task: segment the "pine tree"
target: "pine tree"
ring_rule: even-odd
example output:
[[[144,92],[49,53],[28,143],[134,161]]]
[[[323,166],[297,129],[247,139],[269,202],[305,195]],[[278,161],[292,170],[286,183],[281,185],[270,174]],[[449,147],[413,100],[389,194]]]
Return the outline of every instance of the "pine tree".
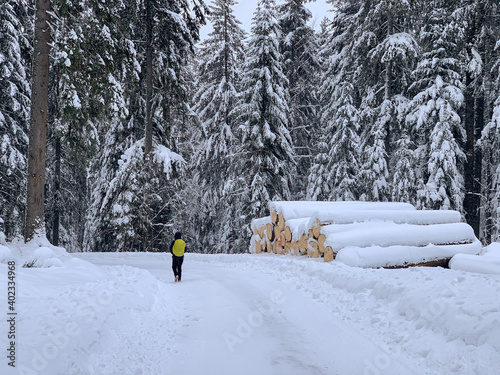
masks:
[[[405,130],[401,135],[400,139],[396,143],[396,149],[394,153],[394,158],[395,162],[392,183],[392,201],[399,202],[407,202],[413,204],[416,202],[417,178],[415,168],[416,164],[415,157],[415,145]]]
[[[281,51],[283,58],[283,70],[289,82],[289,89],[290,101],[288,105],[290,110],[290,122],[289,126],[297,160],[297,173],[294,177],[295,182],[292,186],[293,195],[298,199],[303,198],[305,194],[305,188],[309,170],[311,165],[311,141],[313,136],[318,133],[317,118],[317,100],[315,96],[315,89],[317,81],[317,73],[319,72],[318,47],[314,31],[308,24],[312,14],[304,5],[308,0],[287,0],[279,8],[279,21],[282,33],[281,42]]]
[[[332,200],[332,181],[331,177],[332,159],[331,148],[335,141],[337,126],[341,123],[336,123],[337,112],[342,105],[343,96],[346,92],[349,96],[348,101],[355,108],[354,97],[356,87],[350,84],[353,78],[353,64],[351,49],[352,37],[355,27],[355,18],[360,7],[351,8],[351,3],[347,1],[337,5],[336,15],[332,21],[331,25],[327,25],[325,19],[322,23],[322,35],[319,53],[322,66],[320,85],[318,93],[320,107],[318,135],[316,140],[314,159],[309,173],[307,193],[307,198],[315,200]],[[347,119],[347,124],[354,125],[351,121]],[[349,114],[345,110],[343,114]]]
[[[170,151],[177,148],[177,140],[192,113],[188,105],[185,65],[197,39],[203,16],[204,5],[202,1],[151,1],[138,4],[136,16],[132,13],[133,27],[128,27],[133,33],[131,38],[125,39],[133,52],[132,59],[136,68],[122,76],[125,102],[128,107],[127,119],[114,118],[111,127],[102,130],[103,137],[101,149],[93,164],[95,176],[92,180],[91,205],[89,212],[90,225],[85,234],[85,248],[94,251],[110,251],[122,249],[147,250],[158,250],[170,234],[167,230],[172,226],[180,226],[184,218],[178,214],[184,210],[180,205],[180,177],[185,165],[178,154]],[[145,15],[146,24],[140,24],[141,15]],[[144,136],[147,123],[151,127]],[[135,43],[141,39],[147,43]]]
[[[482,162],[482,150],[479,146],[479,142],[482,132],[491,118],[496,97],[491,91],[492,73],[492,67],[495,63],[492,51],[500,36],[498,25],[500,18],[500,7],[497,1],[479,0],[470,1],[462,0],[453,4],[452,20],[459,33],[458,46],[461,52],[459,56],[461,70],[460,74],[464,85],[463,93],[464,99],[462,120],[466,136],[464,148],[466,159],[464,163],[465,187],[464,208],[466,220],[474,229],[477,236],[482,237],[480,229],[489,214],[482,209],[487,206],[488,198],[488,182],[489,176],[482,176],[483,169]]]
[[[196,220],[197,233],[193,233],[198,247],[202,247],[207,252],[215,252],[219,249],[230,249],[230,217],[233,213],[230,196],[225,193],[225,186],[229,179],[229,172],[236,141],[234,119],[229,115],[237,103],[241,77],[239,65],[244,61],[244,51],[243,42],[245,35],[240,23],[234,16],[232,8],[237,2],[233,0],[217,0],[210,8],[209,18],[214,30],[202,44],[199,51],[200,61],[198,72],[197,91],[194,97],[194,110],[201,120],[201,139],[194,160],[192,172],[194,184],[198,184],[200,192],[197,203],[191,206],[197,211],[192,215]]]
[[[446,9],[435,4],[429,22],[423,28],[420,34],[421,43],[426,50],[415,71],[416,80],[411,89],[417,93],[410,104],[410,113],[408,121],[418,141],[416,155],[418,166],[418,179],[424,183],[418,194],[417,206],[422,208],[437,209],[451,209],[462,210],[463,200],[463,177],[460,171],[460,166],[464,156],[460,148],[460,144],[463,131],[459,112],[464,100],[458,65],[458,61],[453,57],[456,53],[455,35],[453,26],[447,25],[441,20]]]
[[[242,208],[243,223],[249,224],[251,218],[265,216],[267,212],[267,204],[269,200],[286,200],[290,198],[290,176],[292,171],[294,155],[288,128],[289,122],[288,94],[287,89],[288,81],[282,70],[282,59],[279,48],[280,30],[276,15],[274,0],[260,0],[252,22],[252,34],[249,44],[247,61],[244,68],[243,89],[243,99],[235,110],[242,128],[242,144],[233,176],[238,176],[235,190],[240,192],[240,200]]]
[[[29,71],[30,62],[29,57],[30,43],[24,35],[31,29],[27,12],[27,6],[24,2],[7,0],[0,8],[0,72],[0,212],[0,216],[4,221],[5,236],[10,239],[23,233],[23,227],[26,191],[25,186],[28,124],[30,100]]]
[[[481,139],[481,149],[483,157],[482,183],[484,184],[483,193],[485,196],[481,206],[482,210],[483,219],[481,223],[481,240],[486,243],[499,241],[500,237],[500,47],[500,43],[497,43],[492,55],[495,62],[492,67],[491,74],[492,87],[490,88],[492,96],[498,97],[493,104],[493,109],[491,119],[483,131]]]
[[[362,22],[360,34],[361,43],[354,42],[358,45],[366,44],[368,51],[368,59],[364,59],[361,53],[360,60],[366,70],[371,63],[369,71],[374,71],[373,75],[366,76],[365,72],[361,74],[360,78],[365,76],[367,85],[364,91],[367,98],[362,109],[361,117],[365,122],[362,136],[366,155],[362,173],[364,179],[366,198],[371,200],[382,201],[390,199],[391,195],[390,182],[390,160],[401,131],[399,119],[406,109],[406,101],[404,96],[410,83],[410,75],[412,71],[414,62],[418,54],[419,47],[410,31],[409,13],[411,14],[411,4],[407,1],[382,0],[377,2],[366,5],[366,16]],[[363,34],[367,30],[373,30],[371,36],[367,37]]]
[[[340,104],[337,110],[333,126],[333,135],[330,142],[329,149],[329,161],[327,169],[329,171],[327,183],[330,187],[329,200],[338,201],[348,201],[357,199],[358,193],[357,189],[358,183],[357,179],[361,164],[360,155],[360,138],[358,133],[359,129],[358,112],[354,106],[352,97],[353,89],[352,85],[347,84],[340,90]]]
[[[86,5],[80,2],[57,1],[53,3],[54,12],[57,16],[52,28],[54,40],[51,59],[49,109],[50,130],[47,157],[46,210],[47,233],[53,244],[63,246],[72,251],[77,251],[82,248],[88,200],[87,168],[98,147],[100,131],[114,118],[125,118],[128,114],[122,81],[136,69],[134,65],[134,50],[128,25],[124,27],[119,20],[130,14],[124,3],[110,2],[105,3],[89,1]]]

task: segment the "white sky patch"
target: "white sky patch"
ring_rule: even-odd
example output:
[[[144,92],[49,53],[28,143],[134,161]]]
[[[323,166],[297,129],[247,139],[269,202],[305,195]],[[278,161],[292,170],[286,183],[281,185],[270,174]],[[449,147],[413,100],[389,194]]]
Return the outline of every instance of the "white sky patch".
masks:
[[[248,33],[250,33],[252,17],[257,6],[258,0],[239,0],[239,4],[235,5],[235,16],[242,24],[242,28]],[[327,4],[325,0],[317,0],[314,2],[306,3],[306,7],[311,10],[313,16],[310,21],[310,25],[319,31],[320,24],[323,18],[326,17],[331,18],[331,14],[330,10],[332,9],[331,5]],[[201,40],[205,39],[213,29],[209,21],[201,30]],[[212,1],[207,1],[206,4],[212,4]],[[281,1],[277,1],[277,5],[283,2]]]

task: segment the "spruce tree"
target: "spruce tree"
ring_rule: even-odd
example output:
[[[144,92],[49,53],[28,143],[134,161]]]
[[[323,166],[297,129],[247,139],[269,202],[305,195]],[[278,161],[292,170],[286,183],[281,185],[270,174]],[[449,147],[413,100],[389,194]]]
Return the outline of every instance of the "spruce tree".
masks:
[[[399,121],[406,109],[407,102],[405,97],[414,63],[418,54],[419,46],[410,31],[409,17],[412,7],[409,1],[382,0],[374,3],[367,2],[366,9],[366,15],[358,32],[362,43],[354,42],[359,45],[366,44],[368,51],[367,59],[363,59],[363,54],[359,55],[362,66],[356,66],[359,72],[362,67],[368,71],[359,75],[360,79],[365,76],[366,84],[364,91],[366,98],[362,107],[361,117],[364,121],[363,138],[365,153],[365,161],[362,172],[366,199],[380,201],[391,199],[390,178],[390,159],[402,129]],[[366,38],[366,29],[372,35]]]
[[[184,210],[180,205],[180,177],[185,165],[183,159],[171,150],[177,148],[177,140],[192,113],[188,104],[185,64],[199,36],[199,28],[203,21],[204,2],[200,1],[151,1],[137,3],[137,17],[132,27],[128,27],[133,33],[127,44],[131,44],[134,52],[132,56],[135,68],[122,78],[125,102],[128,109],[126,119],[115,117],[108,128],[102,130],[102,146],[93,165],[94,177],[92,183],[92,205],[89,211],[90,226],[85,235],[85,248],[94,251],[110,251],[122,249],[135,250],[159,250],[170,235],[169,231],[172,226],[179,227],[185,218],[178,214]],[[151,128],[144,135],[148,123]]]
[[[100,141],[100,134],[114,118],[125,118],[128,114],[122,81],[136,69],[134,62],[134,50],[129,27],[124,25],[122,19],[130,16],[130,11],[125,5],[110,1],[106,3],[90,1],[84,4],[80,2],[54,2],[53,6],[57,21],[53,26],[53,46],[51,60],[49,110],[50,127],[47,160],[46,208],[47,234],[53,244],[64,246],[73,252],[82,249],[87,210],[89,205],[88,192],[87,168],[95,155]]]
[[[239,193],[241,212],[242,231],[244,224],[249,224],[251,218],[264,216],[268,213],[267,204],[269,200],[290,200],[290,179],[294,165],[293,161],[294,155],[289,130],[288,81],[282,70],[282,58],[279,45],[281,31],[278,24],[275,4],[274,0],[260,0],[252,21],[252,33],[249,44],[247,61],[244,68],[242,100],[235,110],[242,130],[242,144],[234,171],[237,183],[234,188]]]
[[[311,12],[305,7],[305,3],[311,0],[287,0],[279,8],[279,22],[282,34],[281,41],[281,51],[283,58],[283,70],[288,80],[290,101],[288,105],[290,110],[290,122],[289,127],[296,156],[297,172],[294,178],[295,182],[292,186],[293,196],[297,199],[304,198],[308,175],[311,164],[311,139],[318,134],[317,105],[317,100],[315,96],[317,79],[319,70],[318,49],[315,32],[308,24],[312,16]]]
[[[332,130],[333,135],[331,138],[329,146],[329,162],[326,168],[328,171],[328,178],[327,182],[330,191],[329,200],[338,201],[347,201],[356,200],[358,196],[358,185],[359,181],[357,179],[361,165],[361,157],[360,148],[361,144],[359,134],[358,110],[353,106],[353,89],[352,85],[346,83],[344,87],[340,90],[340,105],[336,112]]]
[[[353,33],[356,27],[355,18],[360,7],[353,9],[348,2],[342,2],[336,10],[336,15],[330,24],[323,19],[319,53],[321,64],[321,84],[317,90],[319,99],[319,126],[317,130],[317,135],[313,141],[315,152],[308,179],[307,198],[315,200],[332,200],[332,180],[331,176],[332,160],[331,146],[336,142],[332,139],[336,136],[337,127],[343,122],[336,123],[337,112],[342,105],[343,96],[346,92],[349,96],[348,102],[356,108],[356,103],[353,102],[356,87],[350,83],[353,78],[351,45]],[[348,124],[354,125],[351,121],[347,120]],[[344,114],[349,113],[344,110]]]
[[[217,0],[210,8],[209,18],[214,30],[201,45],[199,52],[200,63],[198,69],[197,91],[194,97],[194,111],[198,114],[201,124],[201,136],[192,165],[193,183],[199,185],[200,193],[196,204],[191,205],[196,211],[192,215],[197,231],[193,234],[198,246],[207,252],[215,252],[219,249],[229,249],[231,245],[231,227],[233,211],[231,204],[231,197],[225,188],[230,176],[229,172],[236,143],[235,135],[237,131],[234,120],[230,114],[237,102],[240,89],[241,72],[240,67],[245,58],[243,42],[245,35],[240,23],[234,16],[232,8],[237,2],[233,0]]]
[[[0,8],[0,71],[0,211],[0,216],[3,220],[5,234],[9,240],[23,233],[26,190],[25,186],[26,166],[27,140],[30,100],[29,68],[30,62],[29,56],[30,42],[25,36],[31,28],[27,10],[27,3],[16,1],[6,0]]]
[[[447,8],[436,6],[431,12],[429,21],[420,32],[420,43],[426,49],[414,73],[416,80],[411,88],[416,94],[410,104],[410,113],[408,117],[408,122],[418,142],[416,151],[418,178],[423,183],[417,197],[417,206],[422,208],[435,209],[450,209],[462,210],[463,204],[463,178],[460,168],[464,155],[460,147],[463,135],[463,130],[459,113],[464,100],[458,62],[454,57],[457,51],[455,32],[453,25],[447,25],[442,22],[443,13]]]
[[[394,161],[395,159],[394,170],[392,180],[392,201],[399,202],[416,203],[417,179],[415,168],[417,164],[415,158],[415,142],[413,142],[407,132],[403,131],[398,141],[396,141],[396,149],[394,153]]]

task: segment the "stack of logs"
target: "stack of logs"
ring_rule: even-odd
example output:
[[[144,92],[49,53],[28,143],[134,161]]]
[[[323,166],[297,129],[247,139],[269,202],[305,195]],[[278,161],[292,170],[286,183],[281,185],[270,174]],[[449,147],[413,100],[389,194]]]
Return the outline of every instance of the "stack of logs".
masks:
[[[308,230],[306,227],[309,218],[301,219],[293,219],[286,222],[282,213],[278,213],[272,208],[270,218],[257,219],[252,222],[253,238],[256,253],[265,252],[279,254],[308,255],[310,257],[316,258],[323,257],[326,262],[334,261],[335,255],[330,246],[325,246],[326,235],[320,233],[321,225],[317,220]]]
[[[475,252],[480,247],[480,243],[475,237],[471,227],[461,222],[461,214],[455,211],[418,211],[408,203],[342,202],[270,202],[270,216],[252,221],[253,236],[250,247],[252,254],[265,252],[279,254],[307,255],[313,258],[323,258],[325,262],[332,262],[336,257],[338,251],[342,252],[345,245],[351,251],[372,246],[383,248],[394,246],[391,250],[401,252],[402,265],[410,264],[404,260],[408,251],[423,248],[429,244],[436,246],[442,260],[447,262],[454,252]],[[357,227],[356,231],[349,231],[353,226]],[[379,222],[386,223],[380,226]],[[358,231],[362,237],[357,236]]]

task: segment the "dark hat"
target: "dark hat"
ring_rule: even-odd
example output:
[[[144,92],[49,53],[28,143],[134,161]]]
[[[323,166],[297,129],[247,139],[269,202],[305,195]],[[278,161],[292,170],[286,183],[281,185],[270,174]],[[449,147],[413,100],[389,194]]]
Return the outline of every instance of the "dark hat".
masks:
[[[176,232],[174,236],[175,239],[178,240],[176,239],[181,239],[181,234],[182,236],[181,232]]]

